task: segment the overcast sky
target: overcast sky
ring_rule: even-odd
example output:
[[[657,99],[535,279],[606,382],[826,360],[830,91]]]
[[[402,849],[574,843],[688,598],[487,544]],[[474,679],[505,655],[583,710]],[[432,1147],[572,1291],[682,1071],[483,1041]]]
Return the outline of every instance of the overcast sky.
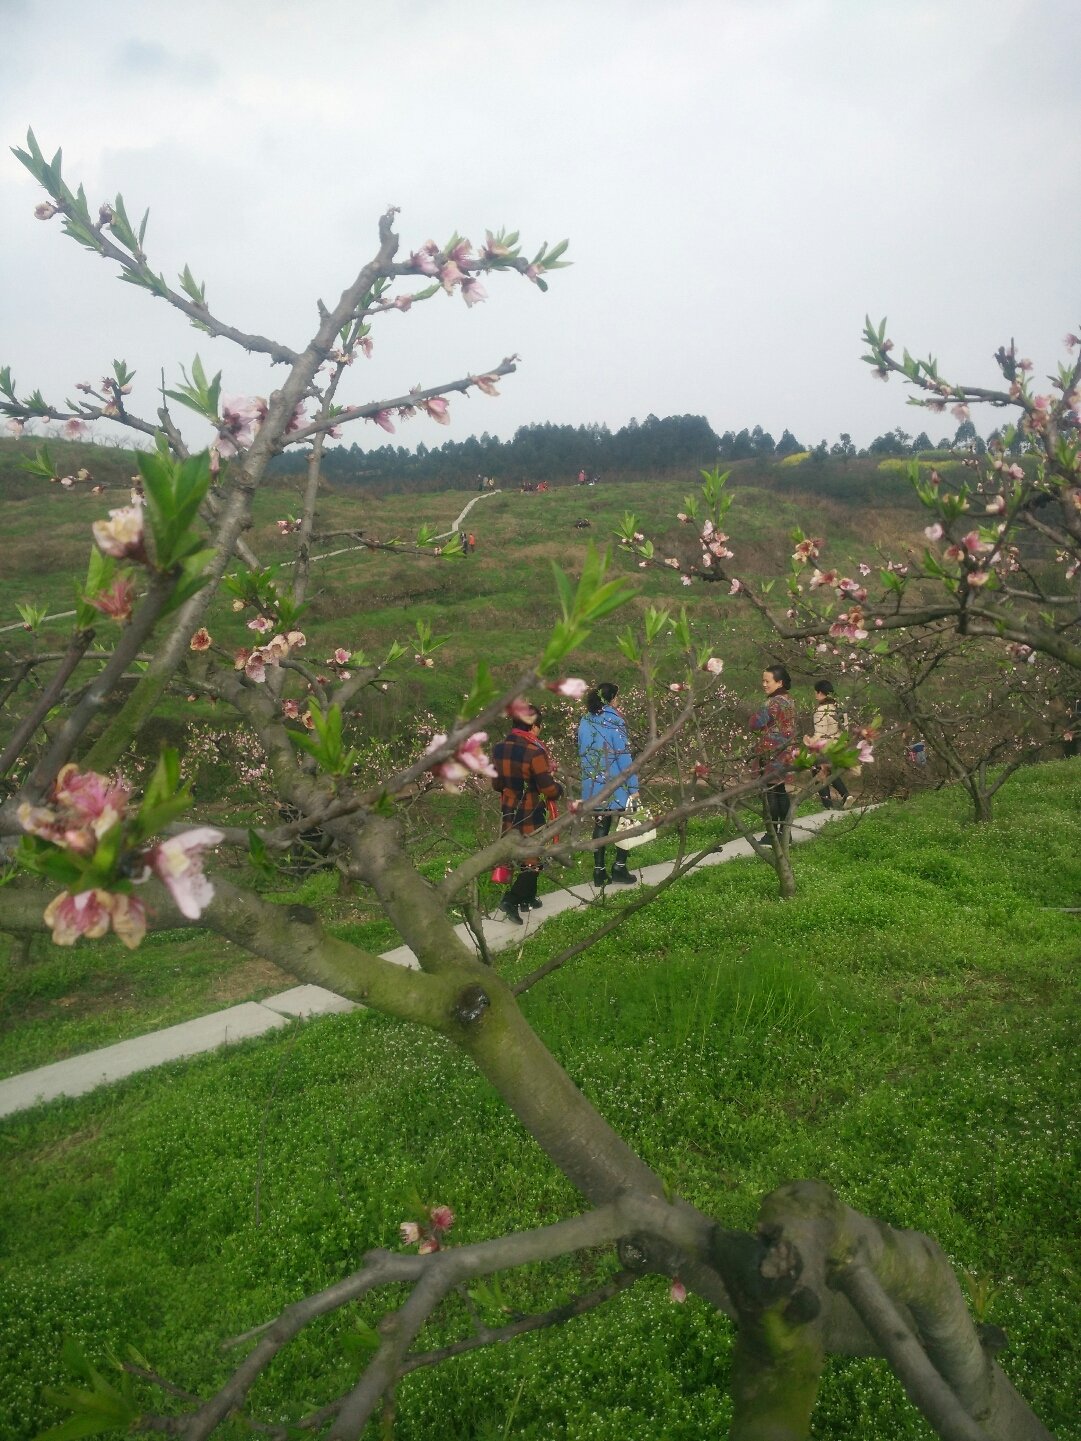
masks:
[[[554,0],[305,0],[112,0],[104,7],[73,0],[0,0],[3,71],[0,135],[18,145],[31,125],[47,153],[62,145],[69,183],[84,182],[93,205],[122,191],[130,213],[151,207],[146,251],[170,279],[188,262],[219,318],[302,347],[316,326],[315,299],[334,300],[374,250],[377,216],[395,203],[404,251],[455,231],[482,243],[485,228],[519,227],[527,248],[569,236],[572,267],[553,275],[547,295],[516,275],[491,277],[488,302],[468,310],[458,295],[376,321],[374,357],[353,367],[345,397],[357,404],[482,371],[514,351],[524,361],[499,398],[455,398],[449,430],[418,416],[398,433],[405,444],[512,431],[529,421],[625,423],[633,416],[704,413],[718,432],[761,424],[778,438],[787,425],[807,444],[848,430],[861,445],[885,429],[953,429],[907,407],[899,384],[876,385],[860,360],[863,313],[888,317],[897,345],[939,356],[945,375],[975,383],[993,381],[992,351],[1012,334],[1042,375],[1058,360],[1064,332],[1081,329],[1077,254],[1081,227],[1081,90],[1076,79],[1081,13],[1079,0]],[[121,355],[139,371],[133,408],[152,416],[156,378],[199,353],[230,393],[266,393],[276,383],[264,364],[204,335],[32,214],[41,193],[12,156],[0,161],[4,285],[0,289],[0,361],[57,403]],[[364,423],[349,438],[376,445],[384,434]]]

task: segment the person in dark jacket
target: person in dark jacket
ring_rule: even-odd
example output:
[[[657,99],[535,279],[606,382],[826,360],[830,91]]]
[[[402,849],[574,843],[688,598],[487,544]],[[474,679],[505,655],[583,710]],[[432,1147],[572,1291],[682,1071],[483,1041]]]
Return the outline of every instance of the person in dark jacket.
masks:
[[[587,802],[617,778],[620,783],[603,803],[605,810],[596,816],[593,833],[594,840],[608,836],[619,814],[627,810],[638,791],[638,779],[633,770],[633,761],[624,718],[614,703],[619,688],[613,683],[604,681],[586,695],[587,714],[581,718],[578,728],[578,746],[582,777],[582,799]],[[634,885],[638,878],[628,870],[627,851],[616,845],[611,880],[614,884]],[[594,851],[594,884],[599,887],[608,884],[605,859],[606,848],[602,847]]]
[[[490,757],[497,774],[491,785],[501,794],[501,834],[514,830],[527,837],[545,826],[549,818],[549,802],[559,801],[564,789],[555,777],[548,752],[535,733],[542,717],[534,707],[523,707],[506,738],[492,747]],[[516,925],[522,925],[521,910],[539,907],[537,888],[541,863],[539,857],[528,856],[518,861],[518,873],[500,902],[500,908],[507,920]]]

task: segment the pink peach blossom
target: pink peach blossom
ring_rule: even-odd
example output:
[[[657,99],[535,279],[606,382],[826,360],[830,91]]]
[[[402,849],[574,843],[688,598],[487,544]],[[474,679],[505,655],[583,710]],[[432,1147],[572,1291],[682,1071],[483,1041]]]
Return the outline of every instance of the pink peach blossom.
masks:
[[[74,894],[65,891],[56,896],[44,910],[43,919],[51,931],[54,945],[72,946],[81,935],[96,939],[106,935],[111,923],[111,897],[108,892],[96,888]]]
[[[812,589],[824,586],[834,587],[837,583],[837,573],[834,569],[824,572],[816,567],[813,571],[809,584]]]
[[[466,278],[455,260],[448,260],[441,268],[439,272],[440,280],[443,288],[447,293],[451,292],[456,285],[461,285]]]
[[[251,445],[267,414],[268,406],[264,397],[225,397],[222,401],[222,419],[215,447],[220,455],[227,458],[234,456]]]
[[[87,601],[92,607],[111,619],[123,623],[130,619],[135,597],[135,588],[130,578],[126,576],[117,576],[109,587],[92,597],[87,597]]]
[[[431,418],[441,425],[449,425],[450,421],[448,401],[443,397],[436,396],[420,402],[421,406]]]
[[[103,553],[116,559],[146,560],[144,522],[142,508],[134,505],[111,510],[107,521],[96,521],[92,523],[92,531],[95,542]]]
[[[429,1210],[429,1217],[432,1227],[437,1230],[445,1233],[453,1227],[455,1220],[455,1214],[449,1206],[443,1205],[436,1205]]]
[[[495,779],[498,774],[481,747],[487,740],[486,732],[476,732],[460,745],[454,755],[431,765],[429,769],[442,780],[445,790],[456,791],[473,774]],[[432,754],[445,744],[448,738],[445,733],[434,735],[424,754]]]
[[[411,268],[424,275],[435,276],[440,272],[436,261],[439,252],[439,248],[434,241],[430,240],[410,255],[408,263]]]
[[[545,683],[545,688],[555,693],[572,699],[579,700],[583,698],[590,688],[588,682],[579,678],[566,678],[558,681]]]
[[[117,893],[110,896],[112,929],[126,949],[136,949],[145,936],[147,919],[145,907],[141,901],[125,893]]]
[[[487,290],[476,277],[466,276],[461,280],[461,295],[467,306],[471,307],[487,299]]]
[[[221,831],[211,827],[198,827],[160,843],[152,850],[148,858],[151,869],[168,888],[178,908],[187,919],[197,919],[214,898],[214,887],[201,870],[205,849],[219,845],[226,838]]]

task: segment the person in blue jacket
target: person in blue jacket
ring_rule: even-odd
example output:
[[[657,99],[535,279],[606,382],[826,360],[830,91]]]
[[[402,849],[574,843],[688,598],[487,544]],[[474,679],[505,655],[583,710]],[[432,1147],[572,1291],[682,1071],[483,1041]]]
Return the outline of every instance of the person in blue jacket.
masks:
[[[613,683],[605,681],[589,692],[586,697],[587,714],[581,718],[578,728],[578,746],[582,777],[582,798],[588,802],[618,776],[620,783],[601,804],[605,809],[596,815],[593,833],[594,840],[608,836],[618,815],[627,809],[633,796],[637,796],[638,786],[624,718],[614,703],[619,688]],[[626,851],[617,846],[610,879],[612,884],[633,885],[639,879],[628,870]],[[609,882],[605,861],[606,847],[594,851],[594,884],[600,888]]]

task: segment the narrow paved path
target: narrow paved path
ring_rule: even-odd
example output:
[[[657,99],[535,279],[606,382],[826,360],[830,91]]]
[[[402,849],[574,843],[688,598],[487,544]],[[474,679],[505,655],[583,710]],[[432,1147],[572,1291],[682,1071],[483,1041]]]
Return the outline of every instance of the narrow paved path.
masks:
[[[0,1118],[62,1096],[74,1097],[169,1061],[188,1058],[289,1025],[292,1019],[356,1010],[356,1004],[316,985],[301,985],[259,1002],[248,1002],[0,1081]],[[484,920],[484,938],[490,950],[498,951],[520,942],[546,920],[571,908],[581,908],[595,899],[596,891],[589,882],[545,893],[542,908],[531,913],[524,928],[494,917]],[[858,811],[823,811],[796,819],[792,832],[793,844],[808,841],[826,823],[862,813]],[[754,855],[750,842],[737,838],[699,862],[703,868]],[[645,885],[656,885],[670,874],[675,863],[664,861],[641,868],[639,873]],[[409,947],[402,946],[383,954],[385,959],[415,969],[418,963]],[[475,944],[466,926],[458,925],[455,932],[469,945]]]

